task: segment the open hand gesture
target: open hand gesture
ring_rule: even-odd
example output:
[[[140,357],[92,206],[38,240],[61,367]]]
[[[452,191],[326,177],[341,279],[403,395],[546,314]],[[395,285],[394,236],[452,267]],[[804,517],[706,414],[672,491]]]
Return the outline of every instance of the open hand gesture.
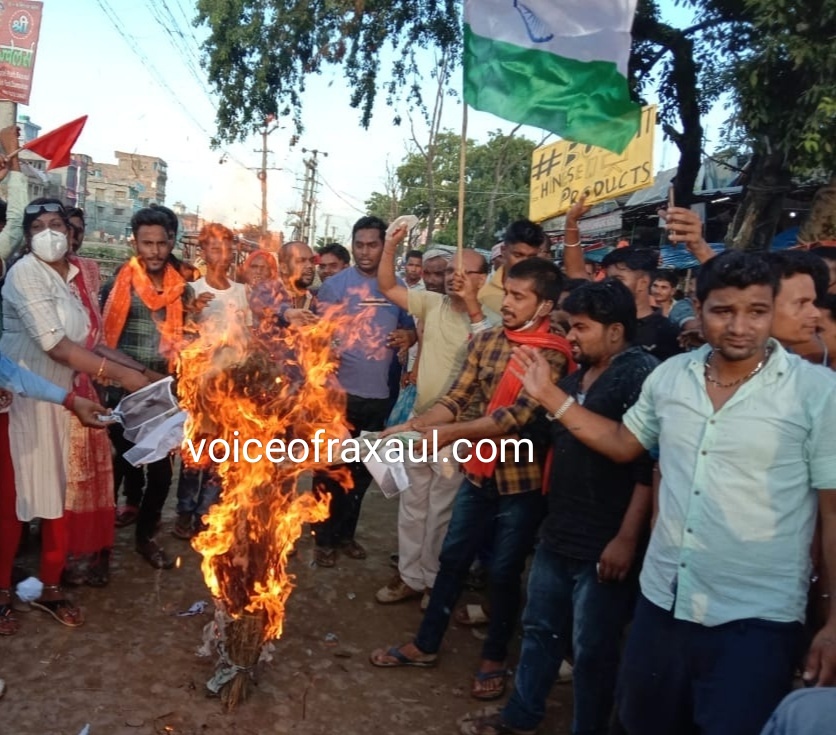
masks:
[[[520,367],[516,370],[512,362],[512,371],[522,382],[524,390],[533,398],[541,404],[544,393],[552,386],[551,367],[539,350],[528,346],[521,345],[514,348],[511,359]]]

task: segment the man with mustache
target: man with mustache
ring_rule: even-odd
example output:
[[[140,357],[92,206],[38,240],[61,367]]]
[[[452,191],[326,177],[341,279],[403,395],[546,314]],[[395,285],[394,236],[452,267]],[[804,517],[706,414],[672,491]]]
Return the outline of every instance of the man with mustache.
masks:
[[[522,450],[519,458],[508,456],[484,462],[472,445],[478,441],[525,435],[535,407],[516,376],[510,353],[515,344],[539,345],[547,356],[549,380],[557,380],[573,366],[571,351],[564,338],[549,334],[550,314],[560,294],[562,278],[557,266],[537,257],[515,264],[504,280],[505,295],[501,305],[502,324],[473,336],[462,370],[448,392],[429,409],[402,427],[420,432],[431,442],[434,432],[440,448],[465,439],[472,443],[467,449],[457,444],[452,449],[472,453],[469,459],[460,452],[465,476],[454,501],[452,517],[439,556],[440,565],[418,635],[410,643],[372,652],[370,662],[377,667],[433,666],[472,561],[487,538],[493,542],[494,554],[490,567],[491,617],[479,668],[472,682],[471,695],[480,701],[501,698],[506,686],[508,644],[516,625],[523,568],[543,514],[541,459]]]
[[[250,295],[250,303],[255,331],[267,336],[277,328],[285,328],[289,326],[302,326],[316,322],[317,318],[314,312],[316,305],[315,298],[310,290],[315,274],[314,254],[306,243],[299,241],[292,241],[282,245],[278,255],[279,280],[266,280],[254,287]]]
[[[622,635],[634,602],[638,583],[635,570],[650,523],[652,462],[646,454],[631,464],[620,465],[583,445],[557,421],[543,420],[539,430],[553,438],[545,486],[548,490],[548,509],[529,577],[527,603],[523,615],[523,641],[512,697],[498,715],[476,716],[463,723],[464,735],[491,735],[497,732],[531,731],[541,724],[546,710],[546,700],[570,643],[574,639],[573,689],[575,698],[572,733],[606,733],[611,711]],[[585,284],[572,291],[561,305],[570,327],[567,338],[580,369],[560,381],[559,386],[591,411],[617,421],[637,399],[644,381],[659,362],[639,346],[631,346],[637,325],[634,295],[619,281],[609,280]]]
[[[658,443],[662,478],[656,517],[640,577],[641,592],[624,652],[617,698],[620,721],[630,735],[700,731],[706,734],[757,735],[782,697],[790,691],[803,637],[811,565],[809,553],[818,508],[831,590],[836,586],[836,464],[831,441],[836,431],[836,383],[828,372],[788,353],[771,335],[777,278],[762,257],[731,250],[705,262],[697,280],[697,301],[706,345],[696,351],[671,358],[656,369],[644,383],[640,397],[619,422],[591,412],[550,380],[549,366],[536,351],[523,347],[516,356],[525,366],[524,388],[580,442],[616,462],[630,462]],[[829,605],[829,617],[810,645],[802,676],[808,685],[831,686],[836,682],[836,607]]]
[[[448,392],[464,362],[469,341],[476,334],[498,323],[500,317],[479,304],[476,295],[488,276],[488,265],[484,257],[474,250],[465,249],[462,254],[462,270],[458,271],[452,262],[446,266],[446,295],[397,284],[394,265],[397,248],[406,233],[402,228],[385,242],[383,258],[378,273],[378,284],[385,297],[410,313],[420,324],[422,333],[421,350],[416,379],[417,393],[412,415],[420,415]],[[389,583],[377,592],[376,599],[381,604],[395,603],[423,595],[427,604],[437,574],[439,553],[450,518],[454,497],[461,483],[458,464],[447,447],[436,460],[424,457],[419,461],[406,460],[406,469],[411,485],[399,497],[398,532],[399,557],[398,571]],[[392,426],[386,433],[396,433],[400,428]]]
[[[346,416],[356,438],[363,431],[381,431],[391,409],[390,382],[391,370],[400,345],[395,344],[393,333],[410,333],[412,343],[416,339],[413,320],[403,309],[387,301],[378,287],[377,275],[383,252],[387,224],[376,217],[363,217],[354,224],[352,235],[352,248],[355,264],[330,277],[319,290],[317,312],[322,317],[342,320],[334,341],[339,363],[337,380],[347,395]],[[345,489],[331,477],[314,477],[315,487],[331,495],[330,518],[313,526],[316,538],[315,561],[318,566],[334,568],[338,549],[346,558],[364,560],[368,554],[355,538],[363,497],[371,482],[371,474],[361,461],[347,464],[353,480],[353,488]]]

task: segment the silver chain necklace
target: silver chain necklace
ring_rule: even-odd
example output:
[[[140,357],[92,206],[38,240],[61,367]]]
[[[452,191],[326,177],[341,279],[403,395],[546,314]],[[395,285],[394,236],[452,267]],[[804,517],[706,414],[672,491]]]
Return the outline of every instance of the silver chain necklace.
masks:
[[[761,360],[750,373],[730,383],[723,383],[711,376],[711,360],[714,354],[713,348],[709,353],[704,364],[704,376],[707,381],[722,389],[726,389],[734,387],[749,380],[760,372],[768,361],[772,353],[773,349],[770,344],[766,350],[764,356]]]

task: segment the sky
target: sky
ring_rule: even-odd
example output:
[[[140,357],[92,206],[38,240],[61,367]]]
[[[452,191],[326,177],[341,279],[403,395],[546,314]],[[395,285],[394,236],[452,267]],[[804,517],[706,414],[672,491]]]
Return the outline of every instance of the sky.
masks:
[[[205,218],[236,227],[260,222],[261,192],[255,169],[260,163],[261,136],[254,136],[244,143],[213,151],[208,143],[215,132],[215,101],[199,62],[199,44],[207,32],[188,23],[195,15],[194,0],[44,0],[44,14],[29,106],[19,106],[19,114],[26,114],[46,131],[85,114],[90,118],[74,150],[103,163],[115,163],[114,150],[161,157],[169,164],[165,204],[182,203]],[[289,146],[292,124],[270,135],[268,165],[282,170],[268,171],[268,205],[270,229],[290,233],[288,211],[300,208],[304,148],[327,152],[320,156],[317,235],[334,234],[338,241],[347,242],[353,222],[364,214],[364,203],[373,190],[382,191],[387,161],[396,167],[408,150],[409,126],[392,124],[396,112],[406,117],[406,110],[388,108],[381,93],[369,130],[360,127],[360,112],[349,107],[349,93],[338,68],[310,79],[303,103],[304,134],[295,148]],[[468,111],[468,137],[485,141],[490,130],[510,131],[514,125],[484,112]],[[657,129],[656,170],[676,165],[677,154]],[[461,130],[462,106],[451,98],[445,104],[443,128]],[[523,128],[520,133],[539,143],[543,131]],[[662,0],[671,15],[681,13],[670,0]],[[425,127],[416,119],[420,140]],[[435,94],[430,83],[426,95]]]

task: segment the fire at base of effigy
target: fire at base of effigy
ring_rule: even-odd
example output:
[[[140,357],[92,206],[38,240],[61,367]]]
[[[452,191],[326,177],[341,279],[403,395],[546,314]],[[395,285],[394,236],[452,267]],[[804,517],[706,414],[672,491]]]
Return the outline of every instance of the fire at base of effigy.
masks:
[[[219,657],[215,673],[207,685],[211,694],[219,695],[228,711],[246,698],[255,667],[267,643],[282,636],[286,605],[294,585],[294,577],[287,572],[287,561],[306,524],[326,520],[329,512],[329,496],[317,492],[317,473],[328,473],[350,488],[351,478],[345,467],[329,467],[316,456],[304,456],[302,451],[276,462],[263,455],[259,462],[246,459],[254,453],[240,451],[243,445],[266,447],[274,440],[311,446],[314,441],[345,439],[345,396],[335,381],[336,362],[331,352],[339,319],[323,319],[316,324],[278,334],[251,335],[247,330],[228,329],[222,332],[204,328],[198,338],[182,350],[179,361],[177,391],[181,405],[189,414],[184,433],[190,448],[183,451],[185,463],[194,463],[195,448],[203,448],[204,466],[219,474],[222,490],[219,501],[204,518],[205,528],[191,543],[202,556],[201,570],[217,608],[208,636]],[[223,461],[207,462],[208,447],[218,439],[233,450]],[[299,491],[299,478],[314,472],[313,491]]]

